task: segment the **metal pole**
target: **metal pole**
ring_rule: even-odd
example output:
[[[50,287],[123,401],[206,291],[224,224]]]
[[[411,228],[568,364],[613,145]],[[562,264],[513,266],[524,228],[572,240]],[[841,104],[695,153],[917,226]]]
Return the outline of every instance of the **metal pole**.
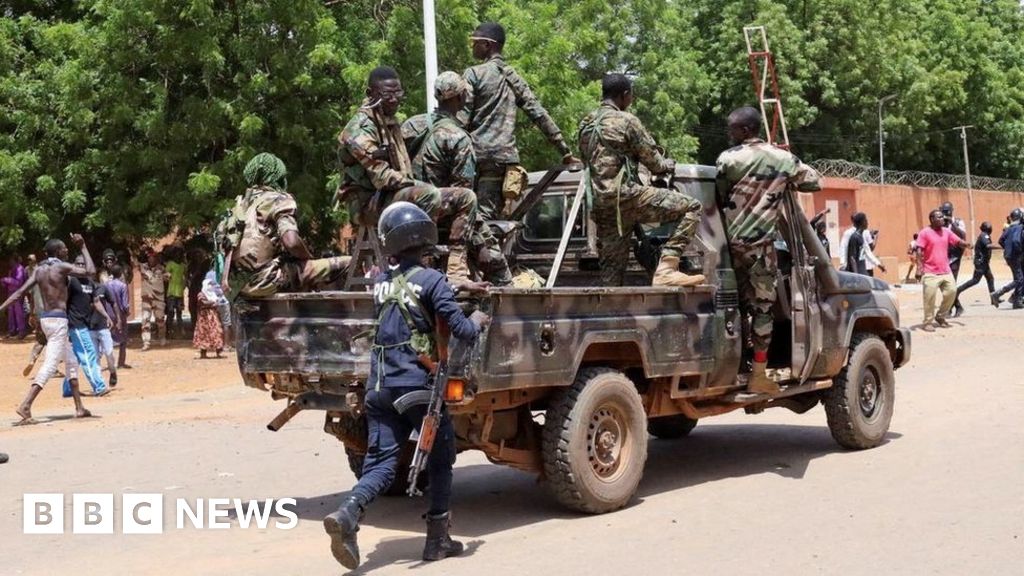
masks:
[[[885,102],[896,97],[894,93],[878,100],[878,131],[879,153],[880,179],[880,183],[883,187],[885,184],[884,153],[884,140],[883,117],[882,113]]]
[[[959,128],[963,146],[963,152],[965,167],[965,173],[969,199],[969,210],[971,226],[968,236],[976,230],[975,211],[969,161],[968,147],[966,130],[974,126],[960,126]]]
[[[423,0],[424,41],[425,53],[427,112],[433,111],[437,105],[434,93],[434,83],[438,73],[436,32],[434,0]]]

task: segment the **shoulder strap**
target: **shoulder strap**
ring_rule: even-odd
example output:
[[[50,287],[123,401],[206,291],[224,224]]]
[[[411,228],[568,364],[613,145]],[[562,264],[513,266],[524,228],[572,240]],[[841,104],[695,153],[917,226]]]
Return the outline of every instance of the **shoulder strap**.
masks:
[[[390,291],[384,296],[378,323],[389,305],[396,305],[413,335],[422,332],[416,325],[405,299],[406,295],[415,306],[425,311],[415,292],[409,284],[409,279],[424,268],[414,265],[403,273],[392,278]],[[432,331],[433,327],[428,314],[423,315]]]

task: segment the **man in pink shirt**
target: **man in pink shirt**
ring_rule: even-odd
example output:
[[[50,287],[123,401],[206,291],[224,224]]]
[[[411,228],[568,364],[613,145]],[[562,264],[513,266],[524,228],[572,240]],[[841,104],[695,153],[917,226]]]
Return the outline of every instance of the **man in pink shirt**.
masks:
[[[956,283],[950,267],[949,247],[961,247],[966,248],[971,246],[944,226],[943,214],[938,208],[929,214],[930,226],[923,229],[917,234],[917,277],[922,281],[924,302],[924,320],[921,328],[929,331],[934,329],[931,324],[933,320],[939,327],[950,327],[949,323],[945,319],[955,301],[956,291]],[[942,295],[942,300],[937,311],[935,305],[935,296],[940,290]]]

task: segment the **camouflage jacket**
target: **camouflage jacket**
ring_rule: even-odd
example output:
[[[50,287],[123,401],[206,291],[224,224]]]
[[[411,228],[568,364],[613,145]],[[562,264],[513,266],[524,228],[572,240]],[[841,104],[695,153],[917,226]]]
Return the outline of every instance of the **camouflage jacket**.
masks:
[[[619,109],[611,102],[603,102],[600,107],[586,116],[580,123],[579,140],[582,159],[588,170],[593,191],[598,197],[611,196],[628,197],[638,192],[642,186],[639,179],[638,164],[644,164],[654,175],[674,171],[675,162],[665,157],[637,117]]]
[[[467,69],[463,75],[470,88],[466,104],[460,116],[461,123],[470,131],[478,163],[516,164],[520,161],[515,138],[515,130],[517,107],[522,109],[544,134],[551,143],[564,155],[570,152],[560,130],[521,76],[505,63],[501,54],[495,54],[485,62]]]
[[[353,191],[367,196],[376,191],[393,192],[413,184],[411,161],[405,147],[400,127],[396,119],[383,117],[377,108],[370,107],[367,99],[361,106],[339,135],[338,159],[342,179],[341,188],[343,192]]]
[[[256,272],[282,254],[284,249],[281,240],[287,231],[298,231],[295,215],[297,205],[292,195],[284,191],[268,187],[255,187],[247,190],[243,198],[245,221],[239,244],[232,257],[232,269],[244,272]]]
[[[140,264],[140,272],[142,277],[141,292],[142,301],[144,305],[149,306],[155,304],[159,306],[163,306],[165,298],[165,281],[167,274],[162,264],[158,264],[151,267],[148,263],[144,262]]]
[[[719,155],[717,162],[717,183],[718,201],[726,220],[731,247],[754,247],[773,241],[776,230],[779,207],[787,190],[792,187],[805,192],[820,190],[820,176],[814,169],[804,164],[794,154],[769,144],[758,138],[751,138]]]
[[[408,119],[402,126],[402,132],[406,147],[412,158],[413,175],[417,180],[424,181],[439,187],[460,187],[472,189],[476,174],[476,162],[471,137],[458,123],[454,117],[444,112],[438,111],[430,115],[422,114]]]

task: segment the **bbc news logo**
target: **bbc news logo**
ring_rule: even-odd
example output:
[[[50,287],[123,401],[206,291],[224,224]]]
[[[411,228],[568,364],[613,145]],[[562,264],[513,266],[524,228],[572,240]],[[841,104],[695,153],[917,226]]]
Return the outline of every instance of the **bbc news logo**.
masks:
[[[232,512],[238,528],[279,529],[288,531],[297,525],[298,517],[295,511],[296,500],[292,498],[256,500],[247,500],[223,498],[201,498],[193,500],[178,498],[173,501],[174,529],[181,530],[189,526],[198,529],[230,529],[236,526],[232,521]],[[115,505],[114,494],[71,494],[71,534],[115,534],[115,518],[120,517],[120,534],[162,534],[165,528],[164,499],[163,494],[122,494],[120,502],[120,515]],[[23,509],[23,533],[28,534],[65,534],[65,495],[58,493],[45,494],[25,494]]]

